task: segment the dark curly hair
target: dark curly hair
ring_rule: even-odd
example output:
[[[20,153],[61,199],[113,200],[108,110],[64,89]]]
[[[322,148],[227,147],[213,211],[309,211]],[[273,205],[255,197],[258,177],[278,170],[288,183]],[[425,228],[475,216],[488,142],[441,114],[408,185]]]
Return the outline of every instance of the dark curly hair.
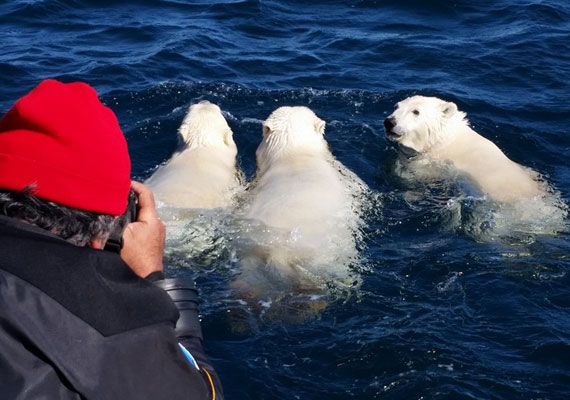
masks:
[[[85,246],[92,240],[99,238],[107,238],[112,228],[115,217],[111,215],[101,214],[72,208],[39,198],[33,195],[34,187],[30,186],[21,191],[12,191],[0,189],[0,214],[23,221],[49,231],[75,245],[80,246]]]

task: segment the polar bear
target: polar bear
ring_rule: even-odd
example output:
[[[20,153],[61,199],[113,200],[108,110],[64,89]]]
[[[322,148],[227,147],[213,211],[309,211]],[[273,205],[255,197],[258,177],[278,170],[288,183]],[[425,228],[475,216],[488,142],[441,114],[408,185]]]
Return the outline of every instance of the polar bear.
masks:
[[[395,111],[383,121],[388,139],[429,159],[450,164],[473,181],[491,199],[506,203],[513,203],[526,199],[531,199],[544,194],[544,186],[537,179],[536,173],[511,160],[493,143],[470,128],[465,113],[458,110],[456,104],[435,97],[413,96],[397,103]]]
[[[333,157],[324,138],[325,122],[316,116],[308,107],[280,107],[271,114],[263,124],[263,138],[256,151],[257,172],[249,190],[250,199],[245,211],[245,218],[261,222],[263,228],[254,229],[249,236],[250,246],[242,255],[242,270],[233,287],[252,293],[267,292],[269,286],[294,290],[311,289],[326,281],[350,279],[348,265],[357,255],[354,233],[359,223],[359,218],[354,206],[353,187],[363,188],[364,184]]]
[[[183,148],[172,156],[170,160],[156,170],[152,176],[145,182],[153,191],[158,201],[168,206],[187,208],[199,208],[210,209],[229,206],[233,195],[240,184],[240,175],[236,163],[237,148],[233,138],[232,131],[222,114],[220,108],[216,105],[206,101],[191,105],[179,129],[179,134],[183,143]]]

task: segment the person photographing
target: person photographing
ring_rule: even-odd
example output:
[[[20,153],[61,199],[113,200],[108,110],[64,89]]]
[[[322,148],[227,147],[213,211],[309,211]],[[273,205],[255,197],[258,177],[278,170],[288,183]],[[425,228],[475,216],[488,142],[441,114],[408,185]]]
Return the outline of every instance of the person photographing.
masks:
[[[130,180],[130,162],[126,142],[114,113],[100,102],[94,89],[85,83],[64,84],[54,80],[45,80],[15,104],[0,120],[0,392],[5,399],[223,399],[220,382],[202,347],[202,335],[198,318],[198,295],[193,283],[180,278],[165,279],[163,272],[164,225],[159,219],[151,190],[142,184]],[[120,217],[126,210],[131,189],[137,200],[137,219],[125,225],[119,252],[103,250]]]

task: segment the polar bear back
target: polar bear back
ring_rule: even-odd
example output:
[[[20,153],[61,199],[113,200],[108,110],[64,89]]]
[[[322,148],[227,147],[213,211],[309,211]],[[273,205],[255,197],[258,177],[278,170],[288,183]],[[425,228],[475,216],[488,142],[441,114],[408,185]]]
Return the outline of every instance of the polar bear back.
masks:
[[[454,134],[454,139],[432,152],[432,158],[450,161],[458,169],[479,185],[482,191],[497,201],[513,203],[522,198],[531,198],[541,194],[539,183],[534,179],[536,174],[508,158],[494,143],[478,134],[465,124]]]
[[[158,169],[146,183],[154,192],[158,201],[173,206],[191,208],[210,208],[225,207],[229,205],[233,193],[232,189],[237,186],[237,180],[235,164],[235,153],[233,149],[220,147],[213,152],[210,148],[199,148],[184,151],[175,155],[168,163]]]
[[[258,178],[254,194],[254,198],[247,213],[249,217],[258,219],[269,226],[290,230],[298,230],[306,239],[310,237],[314,239],[330,232],[330,225],[338,226],[350,211],[350,200],[337,172],[328,161],[320,158],[307,156],[303,157],[295,156],[282,159]]]

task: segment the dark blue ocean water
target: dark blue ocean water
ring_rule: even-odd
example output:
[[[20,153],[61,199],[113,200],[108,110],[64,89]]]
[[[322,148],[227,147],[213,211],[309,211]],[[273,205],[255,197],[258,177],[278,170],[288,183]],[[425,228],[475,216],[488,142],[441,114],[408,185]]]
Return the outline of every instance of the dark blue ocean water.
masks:
[[[570,391],[570,234],[564,231],[553,234],[527,233],[504,237],[482,238],[460,224],[452,225],[441,211],[450,198],[461,198],[461,184],[444,186],[401,179],[393,168],[399,153],[384,137],[382,122],[397,102],[412,94],[435,95],[458,103],[478,132],[497,143],[509,157],[540,172],[567,203],[570,199],[570,4],[565,0],[454,1],[374,0],[317,1],[208,0],[1,0],[0,5],[0,111],[5,112],[13,102],[47,76],[65,81],[84,80],[97,88],[104,102],[116,111],[132,154],[134,176],[143,180],[175,151],[176,131],[189,104],[205,98],[220,105],[232,127],[239,150],[239,162],[249,178],[255,171],[254,151],[261,138],[260,122],[280,105],[308,105],[328,124],[326,137],[335,156],[368,184],[381,200],[366,217],[360,271],[363,285],[352,295],[332,302],[317,317],[303,321],[288,321],[278,317],[252,323],[249,330],[234,330],[226,317],[235,305],[228,300],[228,254],[197,254],[181,263],[171,258],[173,272],[194,276],[201,289],[205,344],[223,380],[227,399],[569,399]],[[463,212],[469,216],[470,202],[463,202]]]

